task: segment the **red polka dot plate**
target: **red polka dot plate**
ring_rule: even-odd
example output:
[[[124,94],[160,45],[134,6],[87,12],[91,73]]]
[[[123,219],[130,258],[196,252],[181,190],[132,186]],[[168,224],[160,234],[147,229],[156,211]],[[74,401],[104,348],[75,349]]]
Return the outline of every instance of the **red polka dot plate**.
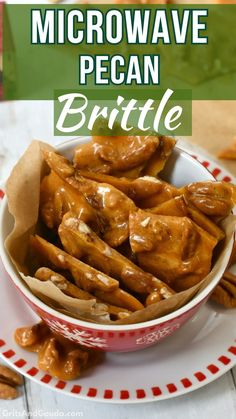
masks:
[[[173,334],[156,345],[140,351],[128,353],[108,353],[105,362],[93,370],[88,371],[81,379],[69,382],[58,380],[43,372],[38,370],[36,355],[23,350],[16,345],[13,338],[14,330],[18,327],[36,322],[37,317],[19,296],[18,292],[0,262],[0,290],[1,294],[0,315],[0,355],[13,367],[29,378],[51,389],[76,397],[90,400],[114,403],[135,403],[156,401],[178,396],[197,389],[220,377],[236,364],[236,333],[235,310],[226,310],[210,302],[206,304],[198,311],[194,317]],[[220,180],[234,181],[231,175],[216,162],[197,149],[188,146],[188,150]],[[0,190],[0,197],[4,196]]]

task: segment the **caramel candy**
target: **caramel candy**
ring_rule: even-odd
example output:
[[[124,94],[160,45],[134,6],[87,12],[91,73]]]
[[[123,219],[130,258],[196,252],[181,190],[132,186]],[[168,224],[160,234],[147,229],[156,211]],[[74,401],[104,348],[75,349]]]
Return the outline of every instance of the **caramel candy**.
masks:
[[[126,287],[135,292],[143,294],[147,294],[157,289],[162,290],[167,288],[166,284],[141,269],[114,249],[110,247],[104,242],[84,223],[73,216],[74,215],[69,213],[64,216],[63,221],[59,228],[59,236],[66,251],[76,257],[80,256],[90,265],[115,278],[122,282]],[[172,295],[175,293],[169,288],[168,296]]]
[[[44,152],[45,158],[51,169],[64,179],[67,183],[82,194],[90,205],[97,213],[101,221],[101,226],[100,233],[108,244],[112,247],[116,247],[123,243],[129,236],[128,223],[129,212],[136,209],[134,202],[123,193],[111,185],[104,183],[101,184],[81,176],[74,176],[74,170],[69,161],[67,161],[63,156],[60,163],[60,156],[52,152]],[[67,164],[68,169],[64,168]],[[72,173],[71,175],[67,176],[68,173]]]
[[[31,236],[31,246],[36,255],[53,268],[70,272],[77,286],[88,292],[92,292],[95,296],[108,303],[117,306],[125,308],[131,311],[142,309],[143,305],[134,297],[130,294],[120,289],[118,281],[84,263],[60,249],[38,236]]]
[[[182,217],[186,216],[190,218],[198,225],[204,230],[213,236],[219,241],[223,239],[225,236],[224,232],[219,226],[203,213],[191,204],[185,202],[184,196],[179,196],[167,201],[156,207],[149,210],[154,214],[166,215]]]
[[[150,158],[156,150],[160,143],[158,136],[151,136],[127,136],[93,137],[92,141],[76,148],[74,158],[75,167],[78,169],[88,170],[100,173],[111,174],[118,177],[122,176],[133,177],[138,177],[138,173],[144,168],[145,164]]]
[[[169,137],[162,136],[160,137],[159,138],[159,145],[155,152],[150,159],[144,169],[143,174],[145,175],[152,176],[156,177],[160,171],[164,168],[165,164],[169,157],[176,143],[174,139]]]
[[[104,302],[100,300],[91,294],[81,289],[76,285],[72,283],[60,274],[57,273],[46,267],[42,267],[37,270],[35,274],[36,278],[43,281],[47,281],[49,280],[53,282],[62,292],[71,297],[85,300],[96,299],[96,302]],[[132,312],[122,307],[110,305],[106,303],[108,308],[108,311],[112,318],[114,320],[126,317]]]
[[[99,223],[96,212],[89,204],[81,193],[74,189],[54,172],[52,171],[49,175],[44,177],[41,183],[40,192],[40,214],[42,219],[48,228],[58,227],[65,213],[72,210],[78,217],[96,229]]]
[[[175,196],[179,195],[178,189],[171,185],[155,177],[151,176],[143,176],[136,179],[119,178],[109,175],[82,170],[77,171],[78,175],[79,175],[97,182],[110,184],[124,193],[135,202],[138,207],[143,208],[148,208],[153,207],[162,203],[166,201]]]
[[[52,332],[43,322],[32,326],[16,329],[15,334],[15,338],[18,345],[30,351],[36,352],[38,355],[38,367],[56,378],[64,380],[73,380],[79,377],[83,371],[95,365],[102,360],[102,355],[99,351],[86,348],[70,341]],[[24,336],[31,336],[35,334],[35,330],[46,330],[46,333],[40,334],[38,336],[37,342],[32,343],[31,338],[27,341]],[[0,397],[1,395],[1,386],[0,388]]]
[[[37,236],[31,236],[31,247],[32,249],[38,257],[40,259],[47,262],[52,266],[60,270],[68,270],[74,278],[75,282],[83,289],[88,292],[97,289],[105,291],[111,291],[119,287],[119,283],[114,279],[108,276],[86,264],[68,254],[42,238],[36,235]]]

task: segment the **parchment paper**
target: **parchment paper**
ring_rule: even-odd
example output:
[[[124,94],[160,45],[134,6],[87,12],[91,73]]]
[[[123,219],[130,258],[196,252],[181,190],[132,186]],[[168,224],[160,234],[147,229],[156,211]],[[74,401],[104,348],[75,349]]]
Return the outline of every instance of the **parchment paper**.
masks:
[[[195,286],[168,299],[149,306],[142,310],[137,311],[125,319],[117,321],[111,321],[107,313],[105,304],[96,303],[96,300],[81,300],[66,296],[59,288],[50,281],[43,282],[29,276],[29,270],[26,262],[27,258],[29,238],[35,231],[37,227],[39,206],[39,195],[41,178],[46,174],[48,169],[41,154],[44,148],[52,148],[43,142],[37,141],[33,141],[13,170],[7,182],[6,189],[6,194],[8,199],[9,211],[14,218],[15,222],[14,227],[7,238],[5,244],[6,248],[13,263],[19,272],[20,277],[36,296],[52,307],[73,317],[100,323],[113,324],[125,324],[136,323],[154,319],[160,317],[176,310],[191,300],[194,296],[208,285],[217,274],[221,276],[228,261],[232,245],[232,238],[235,227],[235,216],[229,216],[224,222],[223,227],[227,236],[221,246],[221,250],[213,269],[205,279]]]

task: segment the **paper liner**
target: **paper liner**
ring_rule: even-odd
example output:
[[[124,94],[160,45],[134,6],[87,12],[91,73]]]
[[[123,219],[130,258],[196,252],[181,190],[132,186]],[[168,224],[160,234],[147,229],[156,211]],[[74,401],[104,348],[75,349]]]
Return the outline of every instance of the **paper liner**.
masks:
[[[80,316],[84,314],[88,317],[95,320],[97,315],[103,316],[104,320],[109,320],[109,316],[107,313],[107,305],[100,303],[96,303],[96,300],[80,300],[66,295],[56,286],[50,281],[45,282],[29,276],[25,276],[22,274],[20,274],[22,278],[26,283],[29,287],[33,293],[45,302],[48,303],[48,299],[50,299],[50,305],[53,306],[53,302],[56,302],[58,304],[58,308],[63,308],[77,316]]]
[[[28,250],[29,239],[30,235],[34,233],[37,227],[39,207],[40,183],[42,177],[44,176],[48,169],[44,161],[42,154],[42,149],[53,149],[49,145],[39,141],[33,141],[14,168],[7,182],[6,189],[6,194],[8,199],[9,211],[15,220],[13,229],[6,239],[5,244],[6,248],[13,263],[16,267],[19,273],[20,277],[31,290],[33,294],[58,311],[75,318],[103,324],[126,324],[137,323],[161,317],[178,309],[190,301],[195,295],[201,291],[213,280],[217,274],[220,278],[223,273],[229,258],[232,246],[232,238],[235,227],[235,217],[231,216],[227,217],[222,226],[226,234],[224,242],[220,244],[220,252],[211,272],[198,284],[188,290],[176,294],[168,299],[149,306],[144,309],[134,312],[128,317],[124,319],[116,321],[111,321],[106,311],[107,307],[105,303],[103,304],[98,303],[94,300],[81,300],[67,296],[55,285],[50,281],[41,281],[29,276],[29,270],[26,263]]]

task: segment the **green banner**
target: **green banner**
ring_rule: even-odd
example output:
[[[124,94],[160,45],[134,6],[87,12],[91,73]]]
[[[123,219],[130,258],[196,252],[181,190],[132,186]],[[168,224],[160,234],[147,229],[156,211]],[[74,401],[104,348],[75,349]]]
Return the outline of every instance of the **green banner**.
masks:
[[[236,5],[161,6],[157,5],[110,5],[4,5],[3,84],[4,98],[8,100],[55,100],[55,134],[64,136],[71,126],[80,126],[78,121],[82,114],[77,103],[83,102],[83,94],[89,101],[85,114],[86,124],[72,133],[85,134],[91,132],[89,121],[94,108],[108,119],[113,108],[124,108],[133,100],[137,109],[130,112],[129,126],[137,125],[140,117],[140,110],[152,102],[152,107],[149,111],[145,123],[155,131],[158,125],[162,133],[187,135],[191,134],[191,99],[210,100],[236,99]],[[60,116],[67,105],[68,112],[62,127]],[[171,92],[168,103],[163,107],[163,96]],[[153,121],[158,109],[160,114],[159,125]],[[13,47],[9,49],[9,34],[11,34]],[[66,101],[66,92],[71,92],[71,98]],[[72,93],[82,96],[76,97],[72,100]],[[121,113],[116,120],[121,122]],[[108,136],[113,132],[109,129]]]
[[[156,89],[150,96],[150,92],[140,92],[134,97],[133,89],[122,90],[118,96],[115,88],[105,91],[101,89],[94,90],[88,89],[86,92],[86,96],[79,91],[56,91],[54,105],[54,133],[56,136],[69,135],[90,135],[91,133],[95,135],[125,135],[130,134],[135,131],[135,134],[144,135],[157,132],[166,135],[192,135],[192,104],[190,91],[176,91],[174,92],[169,89],[165,92]],[[70,111],[64,115],[63,110],[67,105],[70,101]]]
[[[155,14],[158,6],[147,5],[150,15],[145,21],[144,12],[148,10],[145,6],[135,5],[119,6],[109,5],[65,5],[61,6],[29,5],[5,5],[4,12],[4,33],[9,33],[9,25],[13,40],[14,46],[9,52],[8,41],[8,36],[4,36],[4,49],[7,53],[3,55],[4,78],[4,93],[6,99],[53,99],[55,89],[84,89],[88,86],[93,89],[96,84],[96,70],[101,62],[98,55],[106,56],[102,63],[106,70],[102,74],[103,79],[111,75],[111,57],[118,54],[124,58],[125,64],[116,65],[118,71],[122,70],[127,77],[127,67],[131,56],[137,56],[140,61],[140,72],[143,72],[142,62],[145,56],[159,56],[159,84],[153,84],[151,78],[147,79],[145,83],[141,73],[141,84],[137,84],[135,80],[131,82],[134,92],[148,89],[149,83],[151,91],[154,88],[181,90],[192,89],[192,99],[236,99],[236,27],[235,23],[236,5],[221,5],[158,7],[159,10],[166,11],[166,17],[168,28],[168,37],[161,38],[157,45],[155,37]],[[34,7],[40,11],[43,19],[47,11],[54,11],[53,25],[48,38],[54,30],[54,43],[40,44],[32,44],[31,14]],[[104,35],[102,44],[97,42],[96,36],[91,40],[86,38],[90,30],[86,21],[86,12],[98,10],[102,13],[103,19],[102,27]],[[148,31],[147,43],[141,43],[142,39],[133,36],[134,43],[128,43],[127,37],[128,27],[132,21],[132,13],[140,11],[142,27]],[[107,13],[110,9],[119,11],[123,17],[122,19],[111,19],[114,31],[116,22],[122,33],[122,40],[116,44],[108,43],[106,35],[107,30],[106,19]],[[209,15],[200,17],[199,21],[206,24],[206,29],[201,31],[203,37],[207,37],[208,44],[193,44],[193,17],[192,13],[197,10],[206,10]],[[68,41],[68,13],[72,10],[80,10],[84,18],[84,22],[78,23],[76,18],[70,20],[74,33],[79,28],[84,31],[84,37],[81,43],[73,44]],[[90,55],[94,60],[94,70],[86,79],[85,85],[80,84],[79,67],[83,55]],[[175,39],[178,34],[173,29],[173,21],[181,24],[183,44],[176,44]],[[15,84],[13,89],[11,82],[12,66],[15,62]],[[113,84],[110,80],[109,84],[103,84],[101,88],[109,90]],[[170,15],[173,10],[177,11],[179,19]],[[129,19],[125,18],[125,12],[128,8],[130,13]],[[127,79],[118,88],[125,88]],[[183,36],[187,26],[187,37]],[[189,11],[188,15],[183,15],[184,11]]]

